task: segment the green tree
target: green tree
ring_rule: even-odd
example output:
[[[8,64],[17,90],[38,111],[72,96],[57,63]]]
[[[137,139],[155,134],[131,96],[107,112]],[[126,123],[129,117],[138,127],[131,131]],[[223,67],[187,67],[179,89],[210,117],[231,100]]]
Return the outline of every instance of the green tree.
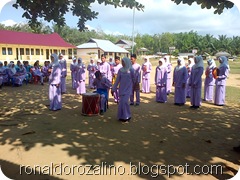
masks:
[[[214,13],[217,14],[221,14],[225,8],[227,9],[232,8],[234,4],[232,2],[225,0],[170,0],[176,3],[177,5],[181,3],[191,5],[195,2],[196,2],[199,6],[200,4],[202,9],[206,8],[208,9],[213,8],[215,9]]]
[[[130,8],[136,7],[137,10],[143,10],[144,6],[136,1],[134,0],[44,0],[46,1],[38,0],[16,0],[16,3],[12,6],[16,8],[20,7],[24,10],[23,17],[29,20],[28,22],[31,28],[35,29],[40,25],[39,18],[40,18],[48,22],[52,21],[56,23],[59,27],[65,25],[65,18],[64,16],[66,13],[71,11],[73,15],[79,17],[78,28],[82,31],[86,29],[85,24],[86,21],[91,20],[97,18],[99,12],[91,11],[91,4],[95,2],[106,5],[111,5],[115,7],[115,8],[119,7],[123,7]]]
[[[173,46],[174,38],[173,34],[172,34],[168,32],[167,33],[163,33],[161,36],[161,52],[167,53],[169,51],[169,47]]]

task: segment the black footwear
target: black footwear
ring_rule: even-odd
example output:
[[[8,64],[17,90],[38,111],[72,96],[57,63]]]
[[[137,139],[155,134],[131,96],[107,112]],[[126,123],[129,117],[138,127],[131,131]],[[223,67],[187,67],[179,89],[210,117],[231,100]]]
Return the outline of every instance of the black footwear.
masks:
[[[237,152],[240,152],[240,145],[236,147],[233,147],[233,150]]]
[[[134,103],[130,103],[130,105],[134,105]]]
[[[44,83],[41,83],[41,85],[44,85]]]
[[[104,113],[104,111],[102,110],[100,110],[100,115],[103,115]]]
[[[190,106],[190,108],[195,108],[195,106]]]
[[[137,103],[136,102],[135,106],[139,106],[141,104]]]

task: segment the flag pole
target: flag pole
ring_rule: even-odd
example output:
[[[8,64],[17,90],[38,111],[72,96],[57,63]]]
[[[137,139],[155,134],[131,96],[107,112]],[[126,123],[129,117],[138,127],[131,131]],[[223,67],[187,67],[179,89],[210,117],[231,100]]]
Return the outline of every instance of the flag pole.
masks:
[[[135,5],[134,3],[133,12],[133,20],[132,33],[132,53],[133,55],[134,47],[134,31],[135,17]]]

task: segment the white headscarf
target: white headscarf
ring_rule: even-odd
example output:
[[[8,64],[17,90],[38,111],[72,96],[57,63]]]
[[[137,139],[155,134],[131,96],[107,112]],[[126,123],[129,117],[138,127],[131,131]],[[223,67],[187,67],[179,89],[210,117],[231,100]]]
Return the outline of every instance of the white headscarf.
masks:
[[[123,63],[124,61],[125,66],[124,66],[119,70],[122,72],[127,72],[131,69],[129,68],[132,68],[132,64],[130,59],[127,57],[123,57],[125,58],[122,58]]]
[[[188,60],[190,61],[190,65],[189,63],[188,66],[190,69],[195,63],[193,58],[189,58]]]
[[[161,67],[159,64],[158,67],[158,68],[163,69],[165,66],[165,59],[164,58],[160,58],[159,61],[159,62],[163,62],[162,63]]]
[[[230,71],[230,68],[228,64],[228,60],[226,56],[220,56],[219,59],[221,62],[219,68],[222,67],[227,67]]]
[[[207,62],[209,63],[208,68],[215,68],[216,66],[216,64],[214,60],[213,59],[209,59]]]
[[[144,57],[144,64],[145,64],[150,62],[148,57]],[[146,60],[146,61],[145,62],[145,60]]]
[[[19,64],[19,69],[22,70],[24,69],[24,67],[22,63]]]
[[[178,60],[176,61],[180,62],[180,65],[177,65],[175,69],[177,70],[175,71],[178,71],[184,67],[185,67],[185,61],[183,57],[178,57]]]
[[[191,68],[195,69],[200,67],[204,68],[204,65],[202,56],[195,56],[195,61],[196,61],[194,66]]]
[[[58,60],[61,62],[59,63],[64,63],[65,60],[62,53],[60,53],[58,57]],[[62,58],[60,60],[60,55]]]
[[[54,58],[54,60],[51,64],[52,67],[58,66],[59,64],[58,58],[57,54],[53,54],[50,56]]]
[[[165,56],[164,59],[165,59],[165,63],[166,65],[170,64],[170,57],[169,56]]]
[[[73,56],[71,64],[73,65],[77,65],[77,61],[75,62],[73,61],[77,60],[75,56],[74,58]]]
[[[16,69],[14,65],[13,67],[14,63],[9,63],[8,68],[9,66],[9,69],[14,73],[12,74],[16,74]]]

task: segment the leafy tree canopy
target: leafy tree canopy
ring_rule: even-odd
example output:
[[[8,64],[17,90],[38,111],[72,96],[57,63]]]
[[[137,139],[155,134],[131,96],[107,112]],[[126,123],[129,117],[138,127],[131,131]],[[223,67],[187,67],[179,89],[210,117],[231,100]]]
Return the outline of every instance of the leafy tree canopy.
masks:
[[[171,0],[177,4],[177,5],[181,3],[185,4],[192,5],[192,3],[196,2],[199,6],[200,4],[202,9],[206,8],[208,9],[213,8],[215,9],[214,13],[217,14],[221,14],[225,8],[228,9],[233,7],[235,5],[231,2],[226,0]]]
[[[143,10],[144,6],[136,1],[134,0],[44,0],[46,1],[38,0],[17,0],[13,7],[17,8],[20,7],[25,11],[22,16],[30,21],[28,21],[31,28],[36,29],[40,24],[38,18],[42,18],[46,21],[50,22],[52,19],[59,27],[65,25],[65,20],[64,16],[66,13],[71,11],[73,15],[79,17],[79,20],[77,25],[80,31],[85,30],[85,22],[93,19],[97,18],[98,12],[92,11],[91,8],[91,4],[96,2],[100,4],[108,5],[112,5],[116,8],[121,7],[131,8],[136,7],[137,10]]]

